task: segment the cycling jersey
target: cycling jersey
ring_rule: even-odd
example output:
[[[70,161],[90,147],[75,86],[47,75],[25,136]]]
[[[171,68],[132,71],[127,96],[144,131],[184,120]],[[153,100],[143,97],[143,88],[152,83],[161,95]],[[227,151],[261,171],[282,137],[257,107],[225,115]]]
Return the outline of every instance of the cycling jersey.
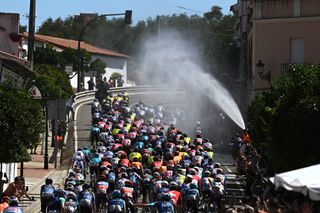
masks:
[[[175,190],[171,190],[170,192],[169,190],[169,194],[171,195],[173,205],[176,207],[178,206],[176,205],[181,205],[182,203],[182,197],[180,192]]]
[[[210,191],[212,189],[212,185],[214,181],[212,177],[203,177],[201,180],[201,190],[202,192],[206,191]]]
[[[156,208],[158,213],[170,213],[174,212],[174,207],[171,202],[161,201],[155,201],[157,202],[150,203],[149,206],[155,208]]]
[[[23,209],[20,207],[14,206],[10,206],[8,207],[5,209],[4,209],[3,213],[24,213]]]
[[[131,162],[130,165],[131,168],[136,168],[140,170],[143,168],[142,164],[139,162]]]

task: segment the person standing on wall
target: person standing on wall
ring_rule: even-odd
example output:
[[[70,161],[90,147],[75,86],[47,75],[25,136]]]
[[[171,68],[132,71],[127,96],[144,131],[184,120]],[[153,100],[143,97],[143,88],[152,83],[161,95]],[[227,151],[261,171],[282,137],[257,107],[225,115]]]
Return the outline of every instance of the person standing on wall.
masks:
[[[113,78],[112,80],[111,76],[108,82],[110,86],[111,87],[115,87],[114,83],[115,85],[115,82]]]
[[[89,91],[90,90],[94,90],[95,89],[95,85],[92,77],[91,76],[89,81],[87,81]]]
[[[123,81],[122,77],[119,77],[117,80],[117,87],[123,87],[124,83],[124,79]]]

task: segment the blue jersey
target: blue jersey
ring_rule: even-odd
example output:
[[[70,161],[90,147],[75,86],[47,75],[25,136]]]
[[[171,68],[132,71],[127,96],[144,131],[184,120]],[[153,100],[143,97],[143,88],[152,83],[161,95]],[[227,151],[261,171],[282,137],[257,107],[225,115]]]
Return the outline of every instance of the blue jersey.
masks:
[[[158,213],[173,213],[174,211],[174,207],[172,203],[171,202],[163,201],[158,201],[154,202],[149,204],[149,205],[154,208],[156,208]]]
[[[125,201],[119,198],[115,198],[115,199],[110,200],[109,205],[108,203],[109,212],[125,212],[126,210],[126,205]]]
[[[10,206],[8,207],[5,209],[4,209],[3,213],[24,213],[23,209],[20,207],[14,206]]]

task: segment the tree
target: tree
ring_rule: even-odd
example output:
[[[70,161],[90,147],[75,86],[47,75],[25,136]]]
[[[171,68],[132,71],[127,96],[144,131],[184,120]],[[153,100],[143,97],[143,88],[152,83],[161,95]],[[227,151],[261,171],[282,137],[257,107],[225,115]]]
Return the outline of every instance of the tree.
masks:
[[[221,8],[217,6],[213,6],[209,11],[202,16],[196,15],[176,14],[165,16],[160,16],[161,31],[173,30],[179,32],[191,46],[195,46],[199,49],[200,57],[206,61],[205,68],[209,72],[224,84],[232,93],[235,89],[235,81],[239,76],[239,56],[240,50],[234,44],[234,26],[236,22],[236,17],[229,15],[223,15]],[[139,79],[135,73],[133,64],[139,63],[139,51],[144,41],[151,36],[157,35],[158,31],[158,24],[156,18],[150,18],[140,21],[134,26],[128,26],[124,27],[124,20],[121,18],[105,19],[107,18],[100,18],[89,24],[83,35],[82,40],[99,47],[113,50],[130,55],[131,62],[128,66],[128,78],[139,84]],[[38,33],[42,34],[77,40],[82,28],[88,20],[81,16],[70,17],[63,20],[59,18],[55,20],[49,19],[44,22],[40,27]],[[78,67],[76,63],[74,67]]]
[[[320,96],[320,68],[317,66],[308,66],[298,65],[291,67],[290,71],[274,82],[269,90],[255,97],[248,111],[251,133],[255,145],[264,149],[270,157],[270,161],[276,172],[280,172],[303,167],[311,165],[316,163],[320,163],[320,156],[318,152],[320,145],[318,141],[318,134],[320,131]]]
[[[36,84],[37,86],[44,96],[47,96],[51,98],[49,99],[68,99],[72,94],[72,88],[70,84],[69,80],[65,72],[58,69],[52,66],[45,64],[35,64],[34,69],[36,72]]]
[[[123,75],[117,72],[113,72],[111,76],[109,77],[114,80],[115,80],[119,79],[123,77]]]
[[[97,72],[97,76],[98,78],[104,74],[105,74],[106,63],[99,59],[97,59],[93,61],[90,64],[90,71],[95,71]]]
[[[32,160],[27,150],[35,145],[39,140],[39,136],[43,131],[44,124],[43,119],[42,108],[39,102],[33,100],[28,92],[21,89],[17,89],[13,82],[5,82],[0,84],[0,133],[1,137],[0,148],[0,163],[8,163],[26,161]]]

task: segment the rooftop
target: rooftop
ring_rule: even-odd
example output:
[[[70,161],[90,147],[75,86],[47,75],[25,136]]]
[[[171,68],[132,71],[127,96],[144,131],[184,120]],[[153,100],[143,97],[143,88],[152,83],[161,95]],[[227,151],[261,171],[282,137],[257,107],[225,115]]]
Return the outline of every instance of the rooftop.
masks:
[[[64,48],[68,48],[77,49],[78,47],[78,41],[69,39],[55,37],[37,34],[35,34],[35,40],[41,42],[45,42],[57,47]],[[125,58],[129,58],[129,56],[118,52],[101,48],[94,46],[83,41],[81,41],[81,49],[85,49],[88,52],[92,54],[96,54],[108,56],[113,57]],[[24,32],[23,34],[22,32],[22,36],[26,38],[28,37],[28,33]]]

